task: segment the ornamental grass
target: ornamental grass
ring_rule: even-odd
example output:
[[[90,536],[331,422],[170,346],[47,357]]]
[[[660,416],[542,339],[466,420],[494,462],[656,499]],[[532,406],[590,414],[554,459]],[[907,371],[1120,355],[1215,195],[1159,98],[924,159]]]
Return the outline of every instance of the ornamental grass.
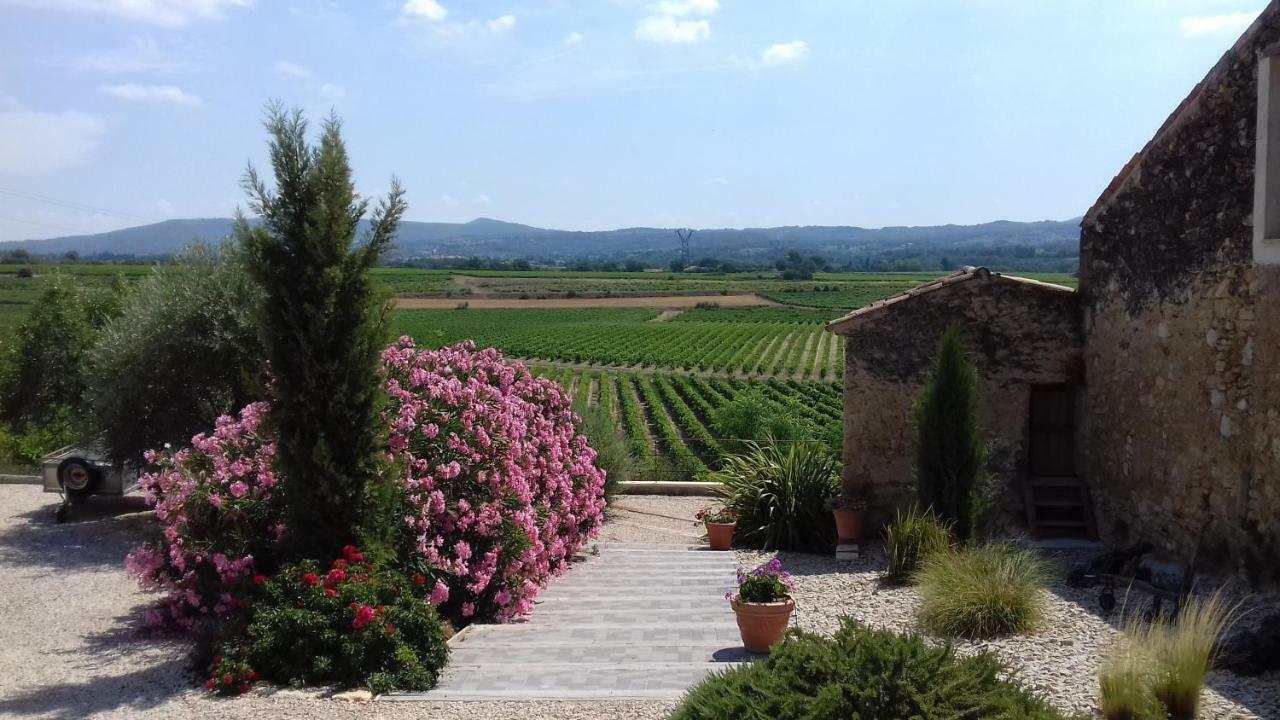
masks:
[[[1044,587],[1050,574],[1047,563],[1034,553],[1006,543],[977,547],[967,547],[945,553],[936,553],[926,558],[916,578],[921,599],[919,618],[925,629],[942,636],[981,639],[1027,632],[1038,624],[1044,613]]]

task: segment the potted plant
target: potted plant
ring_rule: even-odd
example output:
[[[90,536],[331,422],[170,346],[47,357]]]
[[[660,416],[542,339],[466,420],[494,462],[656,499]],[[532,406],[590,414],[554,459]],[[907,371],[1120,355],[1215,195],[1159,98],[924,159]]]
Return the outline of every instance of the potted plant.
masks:
[[[795,588],[788,572],[783,571],[781,563],[776,557],[747,574],[738,573],[738,594],[725,593],[734,611],[744,647],[750,652],[768,653],[771,646],[780,642],[787,627],[795,604],[789,593]]]
[[[695,516],[705,524],[709,543],[712,550],[730,550],[736,525],[737,517],[736,513],[724,507],[712,507],[701,509]]]
[[[837,530],[838,542],[843,543],[857,543],[863,535],[864,517],[866,502],[864,498],[847,490],[842,491],[828,500],[828,508],[833,514]]]

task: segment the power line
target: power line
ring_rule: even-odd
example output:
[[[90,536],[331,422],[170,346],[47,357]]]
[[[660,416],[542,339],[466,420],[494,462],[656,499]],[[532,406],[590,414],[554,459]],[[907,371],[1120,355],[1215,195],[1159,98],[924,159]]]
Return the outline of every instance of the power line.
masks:
[[[12,217],[3,215],[0,215],[0,220],[3,220],[39,226],[80,234],[89,234],[91,231],[84,230],[61,225]]]
[[[113,211],[72,201],[63,200],[30,192],[0,187],[0,194],[66,208],[95,214],[148,223],[155,222],[154,219],[131,214]]]

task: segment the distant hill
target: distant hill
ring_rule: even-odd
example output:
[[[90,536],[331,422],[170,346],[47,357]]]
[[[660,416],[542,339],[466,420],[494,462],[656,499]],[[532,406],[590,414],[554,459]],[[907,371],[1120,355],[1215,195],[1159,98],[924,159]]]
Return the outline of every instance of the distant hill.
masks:
[[[770,261],[791,249],[822,256],[835,263],[855,266],[861,262],[913,262],[922,258],[945,258],[949,263],[988,264],[1038,270],[1044,261],[1075,262],[1079,232],[1078,219],[1062,221],[1021,222],[999,221],[975,225],[953,225],[870,229],[851,226],[790,226],[770,228],[704,229],[694,235],[691,252],[694,259],[708,257],[750,262]],[[561,261],[580,259],[638,259],[664,265],[679,254],[679,243],[672,229],[639,227],[605,231],[565,231],[481,218],[465,223],[402,222],[392,259],[451,257],[523,258],[532,260]],[[234,221],[228,218],[172,220],[97,234],[0,243],[0,253],[21,248],[38,255],[61,255],[73,250],[85,258],[130,256],[149,257],[170,255],[196,240],[215,242],[229,235]],[[1018,259],[1026,262],[988,262],[988,258]]]

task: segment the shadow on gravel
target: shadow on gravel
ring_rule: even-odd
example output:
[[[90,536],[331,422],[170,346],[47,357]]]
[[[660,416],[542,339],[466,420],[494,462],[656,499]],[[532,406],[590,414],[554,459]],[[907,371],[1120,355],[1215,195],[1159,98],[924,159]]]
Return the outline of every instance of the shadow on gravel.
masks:
[[[121,675],[95,678],[84,682],[69,681],[62,684],[44,685],[0,699],[0,717],[16,717],[35,716],[59,718],[83,718],[126,708],[141,711],[156,707],[190,687],[182,659],[158,662],[147,668]]]
[[[128,496],[120,498],[95,498],[74,508],[71,519],[60,525],[54,521],[55,501],[38,509],[13,516],[0,533],[0,564],[40,567],[53,570],[88,569],[108,566],[121,569],[126,555],[132,547],[154,531],[146,505],[140,497]]]

